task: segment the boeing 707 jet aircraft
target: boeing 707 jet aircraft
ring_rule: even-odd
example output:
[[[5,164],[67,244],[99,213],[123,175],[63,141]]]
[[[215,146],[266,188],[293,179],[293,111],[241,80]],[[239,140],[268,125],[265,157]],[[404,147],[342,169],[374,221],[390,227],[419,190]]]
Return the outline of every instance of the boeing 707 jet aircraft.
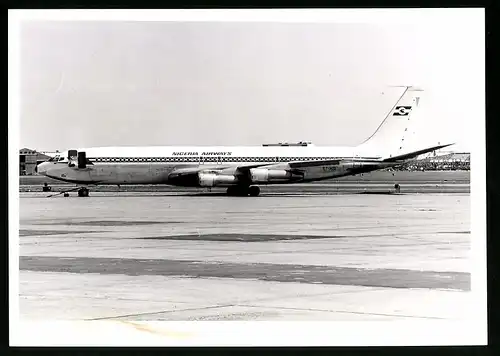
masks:
[[[369,138],[359,145],[351,147],[317,147],[307,143],[291,144],[275,144],[251,147],[106,147],[70,149],[37,166],[38,173],[54,179],[77,184],[78,196],[89,196],[89,185],[162,184],[189,187],[227,187],[227,195],[244,196],[258,196],[260,192],[258,185],[300,183],[323,180],[358,174],[400,165],[422,154],[446,147],[452,144],[428,146],[416,151],[408,151],[405,147],[405,138],[409,133],[409,128],[413,115],[418,107],[422,90],[412,87],[404,87],[403,93],[376,130]]]

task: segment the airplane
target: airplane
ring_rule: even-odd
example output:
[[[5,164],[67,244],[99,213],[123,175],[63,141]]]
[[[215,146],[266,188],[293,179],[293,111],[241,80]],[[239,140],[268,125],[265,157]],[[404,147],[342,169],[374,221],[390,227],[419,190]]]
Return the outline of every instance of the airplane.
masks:
[[[409,133],[409,126],[418,108],[423,90],[412,86],[405,86],[402,94],[372,135],[359,145],[348,147],[319,147],[306,142],[293,143],[265,144],[261,146],[235,147],[224,146],[218,147],[161,146],[141,147],[101,147],[72,149],[63,151],[35,167],[38,173],[48,177],[77,185],[78,196],[83,197],[89,196],[89,187],[99,185],[165,184],[174,186],[208,188],[217,187],[226,187],[228,196],[258,196],[260,192],[259,185],[303,183],[338,178],[398,166],[423,154],[449,146],[454,144],[437,144],[409,152],[404,142]]]

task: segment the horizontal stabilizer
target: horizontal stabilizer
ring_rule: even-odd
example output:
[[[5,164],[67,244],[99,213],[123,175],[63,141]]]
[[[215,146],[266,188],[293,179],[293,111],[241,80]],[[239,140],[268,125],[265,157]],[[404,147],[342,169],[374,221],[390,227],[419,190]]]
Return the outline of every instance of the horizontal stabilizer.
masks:
[[[406,154],[396,156],[384,159],[383,162],[394,162],[415,158],[420,155],[423,154],[427,153],[443,148],[453,145],[453,142],[452,144],[448,144],[435,146],[420,150],[411,152]]]

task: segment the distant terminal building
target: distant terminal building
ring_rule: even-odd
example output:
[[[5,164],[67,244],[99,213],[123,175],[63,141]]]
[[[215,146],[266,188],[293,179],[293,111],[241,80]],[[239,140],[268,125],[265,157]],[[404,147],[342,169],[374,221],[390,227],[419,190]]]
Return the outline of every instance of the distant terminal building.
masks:
[[[397,168],[400,170],[439,170],[470,170],[470,153],[456,152],[442,152],[438,153],[434,152],[429,154],[423,155],[416,160],[407,163]]]
[[[19,151],[19,165],[20,163],[19,169],[20,175],[32,175],[36,174],[35,172],[35,168],[37,164],[48,160],[50,156],[32,149],[24,148]]]

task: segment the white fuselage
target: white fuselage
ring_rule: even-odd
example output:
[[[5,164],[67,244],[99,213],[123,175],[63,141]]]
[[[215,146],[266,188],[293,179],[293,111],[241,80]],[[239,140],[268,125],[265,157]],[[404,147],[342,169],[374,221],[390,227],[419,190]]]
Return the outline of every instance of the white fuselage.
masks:
[[[256,197],[259,193],[258,184],[285,184],[328,179],[372,171],[398,165],[421,154],[447,146],[438,144],[424,147],[415,151],[409,150],[407,145],[411,120],[419,105],[421,93],[421,89],[410,87],[404,87],[403,93],[381,122],[373,134],[356,147],[318,147],[303,142],[286,146],[278,145],[243,147],[164,147],[115,147],[83,148],[66,151],[59,156],[39,165],[38,172],[52,178],[83,185],[96,184],[165,184],[181,186],[206,187],[228,187],[228,194],[248,194]],[[85,196],[86,192],[83,188],[80,193]]]
[[[202,170],[206,173],[216,169],[219,175],[233,176],[236,168],[240,167],[265,165],[267,170],[289,169],[289,162],[304,162],[344,160],[356,162],[351,165],[325,164],[301,168],[303,174],[300,179],[281,180],[261,182],[258,184],[278,184],[311,181],[338,177],[357,173],[352,168],[356,163],[358,170],[368,171],[391,166],[377,162],[382,156],[367,155],[353,147],[334,147],[296,146],[244,147],[175,147],[116,147],[82,148],[77,150],[86,152],[86,157],[90,164],[84,170],[68,166],[67,152],[61,153],[60,158],[41,164],[37,171],[52,178],[79,184],[109,184],[113,185],[130,184],[168,184],[184,186],[200,186],[197,181],[186,179],[172,179],[171,173],[192,169]],[[225,186],[238,185],[237,181],[227,180],[217,186]]]

